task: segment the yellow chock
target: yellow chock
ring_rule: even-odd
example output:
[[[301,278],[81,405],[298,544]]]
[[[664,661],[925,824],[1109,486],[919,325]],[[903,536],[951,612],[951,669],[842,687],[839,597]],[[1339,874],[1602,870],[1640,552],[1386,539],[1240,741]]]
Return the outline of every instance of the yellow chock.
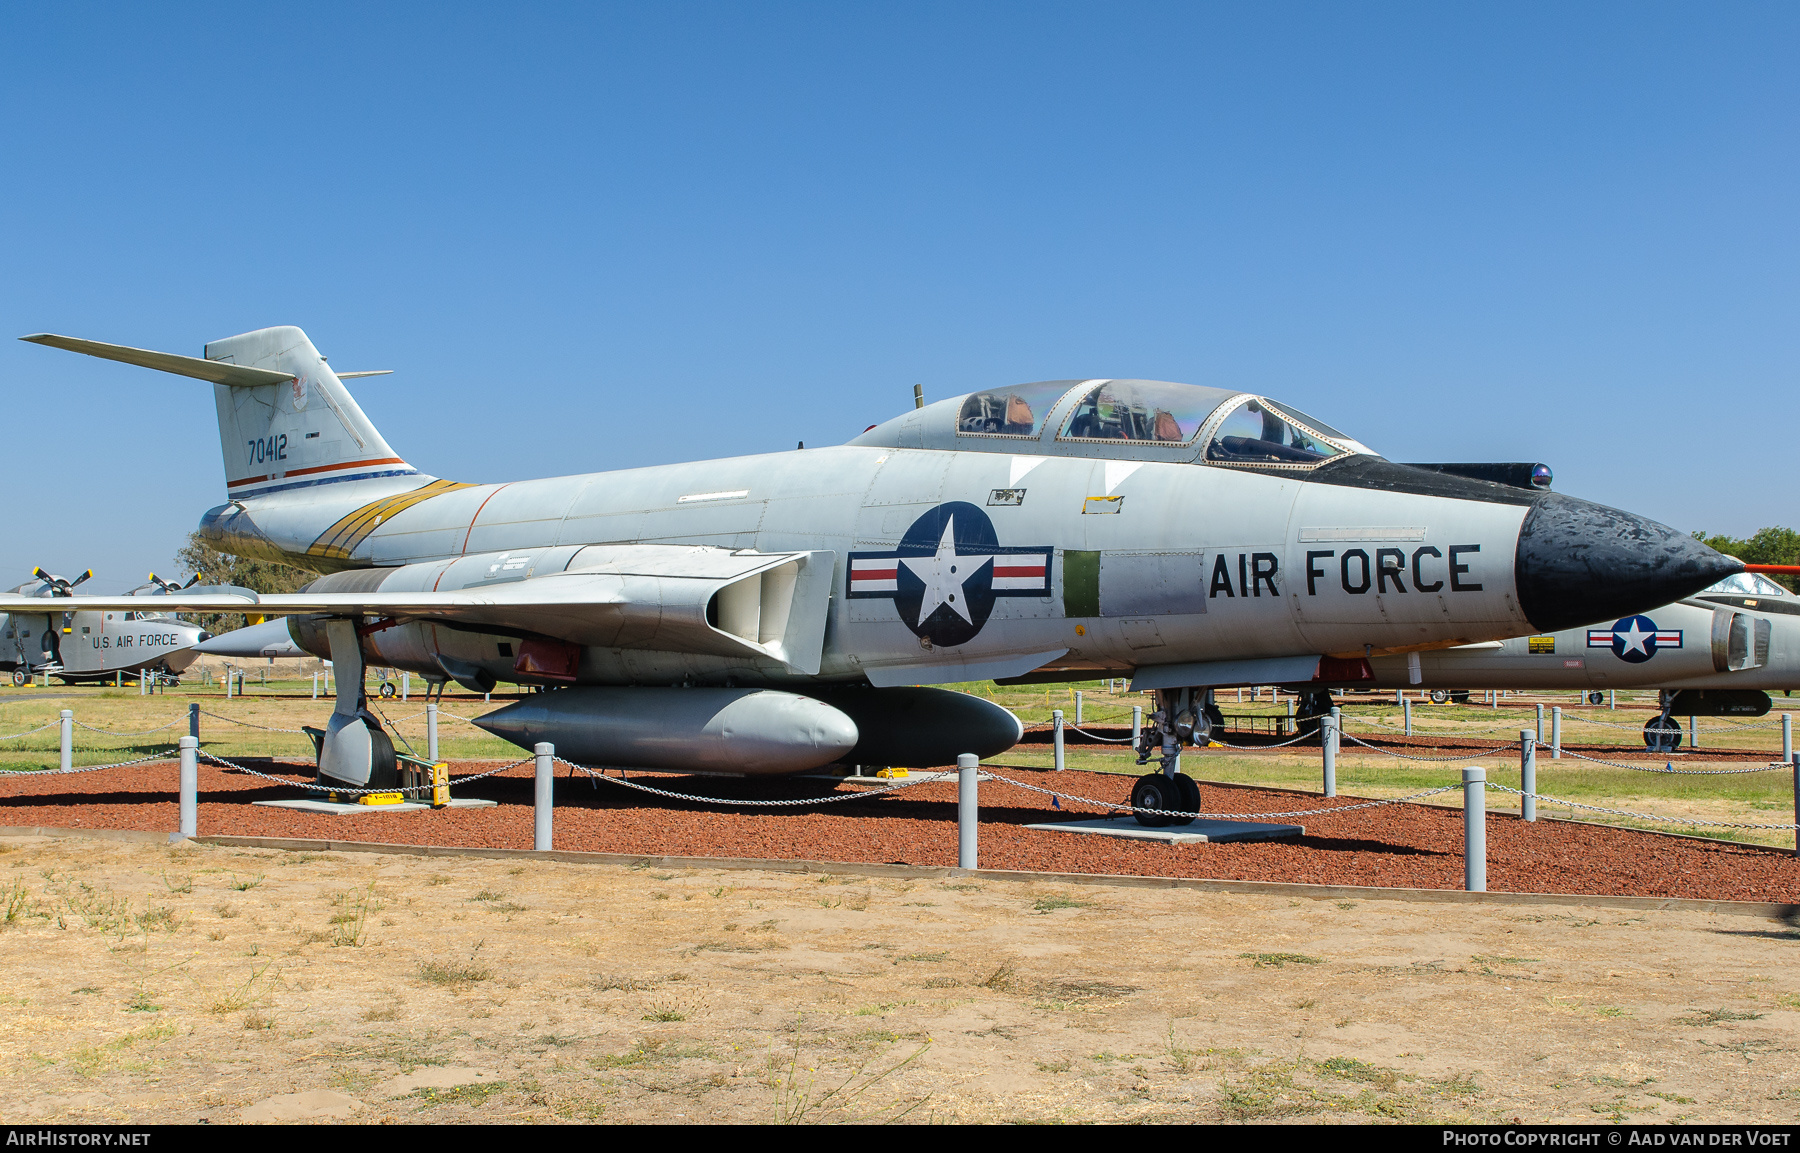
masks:
[[[875,776],[879,778],[892,779],[909,778],[908,769],[896,767],[881,768],[876,772]]]
[[[1226,746],[1219,742],[1209,740],[1207,747],[1210,748],[1224,748]]]
[[[449,776],[447,763],[439,762],[431,765],[431,775],[432,789],[431,804],[434,809],[444,808],[450,804]]]
[[[404,794],[398,791],[364,794],[359,798],[358,803],[371,806],[382,805],[393,805],[403,803],[405,799]]]

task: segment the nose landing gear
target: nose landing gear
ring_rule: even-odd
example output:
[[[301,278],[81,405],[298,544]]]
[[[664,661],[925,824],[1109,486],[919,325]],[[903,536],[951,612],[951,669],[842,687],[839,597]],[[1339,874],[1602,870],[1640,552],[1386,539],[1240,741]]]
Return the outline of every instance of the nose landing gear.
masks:
[[[1674,700],[1674,693],[1663,689],[1659,694],[1661,706],[1658,714],[1645,723],[1643,733],[1647,751],[1655,753],[1673,753],[1679,749],[1682,739],[1682,733],[1679,723],[1671,720],[1670,713]]]
[[[1224,721],[1212,698],[1212,689],[1186,689],[1158,690],[1157,705],[1139,739],[1137,763],[1143,766],[1156,756],[1160,769],[1139,778],[1134,784],[1131,799],[1134,808],[1163,810],[1183,814],[1175,816],[1138,812],[1133,814],[1139,823],[1149,827],[1191,824],[1200,810],[1199,784],[1179,770],[1182,745],[1205,746]]]

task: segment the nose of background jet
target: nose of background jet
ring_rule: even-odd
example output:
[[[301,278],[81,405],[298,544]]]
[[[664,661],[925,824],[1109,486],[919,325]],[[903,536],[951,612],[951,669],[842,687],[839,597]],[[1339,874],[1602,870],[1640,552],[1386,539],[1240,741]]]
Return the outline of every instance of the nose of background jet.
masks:
[[[1663,524],[1613,508],[1552,493],[1534,506],[1523,522],[1516,551],[1515,572],[1521,610],[1537,631],[1550,632],[1642,613],[1681,599],[1743,569],[1744,565]]]

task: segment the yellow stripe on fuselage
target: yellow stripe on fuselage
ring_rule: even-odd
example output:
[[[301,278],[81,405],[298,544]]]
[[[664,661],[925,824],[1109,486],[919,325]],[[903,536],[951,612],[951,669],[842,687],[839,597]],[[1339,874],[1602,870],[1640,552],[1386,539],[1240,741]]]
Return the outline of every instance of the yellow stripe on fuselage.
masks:
[[[341,518],[322,533],[306,550],[306,555],[341,560],[350,559],[352,554],[381,523],[404,510],[443,493],[474,486],[468,483],[436,480],[417,489],[368,503]]]

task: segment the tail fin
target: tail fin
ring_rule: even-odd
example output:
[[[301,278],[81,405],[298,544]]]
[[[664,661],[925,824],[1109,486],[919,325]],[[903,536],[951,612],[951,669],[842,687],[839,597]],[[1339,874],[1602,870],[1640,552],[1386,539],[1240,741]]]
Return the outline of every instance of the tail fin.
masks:
[[[228,494],[236,500],[337,481],[417,475],[417,471],[390,448],[301,329],[280,325],[206,344],[206,361],[266,370],[289,377],[279,383],[214,383]]]
[[[204,380],[214,383],[228,494],[239,499],[337,481],[420,475],[389,447],[300,328],[281,325],[207,344],[203,359],[44,333],[26,336],[22,340]]]

